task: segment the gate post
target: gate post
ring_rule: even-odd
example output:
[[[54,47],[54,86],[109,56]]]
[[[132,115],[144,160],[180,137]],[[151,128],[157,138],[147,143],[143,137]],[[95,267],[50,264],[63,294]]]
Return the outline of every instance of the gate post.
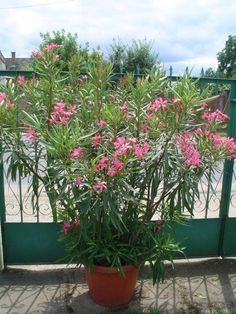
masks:
[[[226,223],[228,216],[230,204],[233,174],[234,160],[225,160],[224,166],[223,179],[221,198],[219,216],[221,220],[220,226],[219,239],[218,252],[218,256],[224,257],[224,238]],[[233,77],[231,81],[230,103],[229,114],[230,118],[227,131],[227,135],[234,138],[236,141],[236,77]]]
[[[4,185],[4,179],[3,164],[2,147],[0,142],[0,271],[3,270],[4,266],[3,246],[2,225],[2,224],[5,220],[5,204]]]

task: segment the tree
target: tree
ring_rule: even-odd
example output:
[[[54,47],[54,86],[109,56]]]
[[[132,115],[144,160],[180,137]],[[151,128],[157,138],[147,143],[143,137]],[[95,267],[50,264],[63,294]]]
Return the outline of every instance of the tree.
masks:
[[[42,49],[49,44],[54,43],[61,45],[57,48],[57,52],[59,56],[60,57],[58,62],[62,68],[62,69],[67,70],[68,68],[68,62],[71,61],[72,57],[76,55],[79,52],[86,55],[88,54],[88,42],[83,48],[82,45],[78,45],[78,35],[76,34],[66,33],[64,29],[60,30],[62,31],[54,31],[51,33],[48,32],[44,34],[40,33],[41,39],[42,37],[42,42],[40,45],[40,49]]]
[[[222,73],[223,73],[228,77],[232,77],[236,72],[236,36],[229,35],[228,38],[228,39],[225,44],[225,48],[220,52],[217,55],[219,71]]]
[[[153,43],[152,41],[148,41],[145,39],[143,40],[133,41],[131,46],[127,48],[127,53],[126,70],[129,72],[134,71],[139,69],[140,73],[144,73],[148,70],[151,70],[158,62],[159,64],[158,58],[158,54],[156,54],[153,50]]]
[[[109,58],[114,64],[114,72],[120,72],[120,68],[123,67],[123,70],[127,72],[144,73],[147,71],[152,69],[155,65],[160,63],[158,56],[158,54],[153,51],[153,42],[146,39],[142,40],[133,40],[132,44],[129,46],[124,45],[120,40],[114,42],[112,46],[111,45],[111,50],[109,54]]]
[[[114,67],[113,65],[114,72],[118,73],[122,72],[124,65],[125,63],[126,65],[126,57],[127,59],[126,52],[126,47],[120,40],[119,38],[117,41],[114,39],[113,38],[113,43],[111,46],[111,50],[109,53],[109,60],[113,63]]]
[[[211,67],[209,67],[209,69],[208,67],[204,73],[204,77],[216,78],[218,76],[217,71],[216,71]]]

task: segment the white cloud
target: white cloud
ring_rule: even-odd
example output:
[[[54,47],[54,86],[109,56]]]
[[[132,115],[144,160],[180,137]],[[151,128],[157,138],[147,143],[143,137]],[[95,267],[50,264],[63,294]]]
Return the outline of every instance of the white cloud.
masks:
[[[204,66],[217,66],[216,55],[223,48],[228,35],[233,33],[236,28],[236,0],[225,1],[217,0],[200,0],[196,1],[182,0],[148,0],[144,1],[132,0],[102,0],[98,1],[92,0],[24,0],[20,2],[16,0],[9,0],[6,5],[0,4],[1,20],[0,34],[2,39],[0,48],[8,57],[11,51],[16,51],[18,56],[29,56],[31,51],[36,49],[40,42],[40,32],[64,29],[69,32],[78,33],[81,42],[89,42],[94,47],[100,44],[104,48],[109,46],[114,38],[118,37],[127,42],[146,37],[155,41],[155,47],[163,61],[169,64]],[[26,6],[28,5],[33,7],[1,10],[2,7]],[[41,3],[43,6],[33,6]],[[51,4],[44,6],[46,2]]]

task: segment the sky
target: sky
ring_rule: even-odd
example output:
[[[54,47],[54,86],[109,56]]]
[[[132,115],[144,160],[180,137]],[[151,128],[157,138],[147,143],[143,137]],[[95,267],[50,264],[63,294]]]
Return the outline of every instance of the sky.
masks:
[[[187,66],[195,73],[200,73],[201,68],[217,67],[217,53],[222,50],[229,35],[236,35],[236,0],[103,0],[0,0],[0,49],[5,57],[10,57],[11,51],[15,51],[17,57],[29,57],[32,51],[37,50],[40,43],[40,32],[44,33],[49,31],[65,29],[66,32],[77,33],[79,44],[89,42],[91,49],[99,45],[106,55],[113,40],[118,38],[126,44],[132,43],[132,39],[143,39],[154,40],[153,48],[166,68],[172,65],[174,74],[180,74]]]

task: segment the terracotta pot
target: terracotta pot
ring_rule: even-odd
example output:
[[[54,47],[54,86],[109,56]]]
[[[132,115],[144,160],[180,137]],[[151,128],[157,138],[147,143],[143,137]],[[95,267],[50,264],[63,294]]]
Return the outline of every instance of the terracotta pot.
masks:
[[[131,265],[126,265],[128,266],[124,266],[124,270],[125,276],[123,276],[119,273],[117,268],[98,266],[94,266],[92,272],[89,272],[85,265],[85,275],[87,283],[89,288],[89,292],[92,299],[98,304],[105,306],[115,306],[123,304],[127,304],[131,299],[133,295],[139,271],[139,269]]]

